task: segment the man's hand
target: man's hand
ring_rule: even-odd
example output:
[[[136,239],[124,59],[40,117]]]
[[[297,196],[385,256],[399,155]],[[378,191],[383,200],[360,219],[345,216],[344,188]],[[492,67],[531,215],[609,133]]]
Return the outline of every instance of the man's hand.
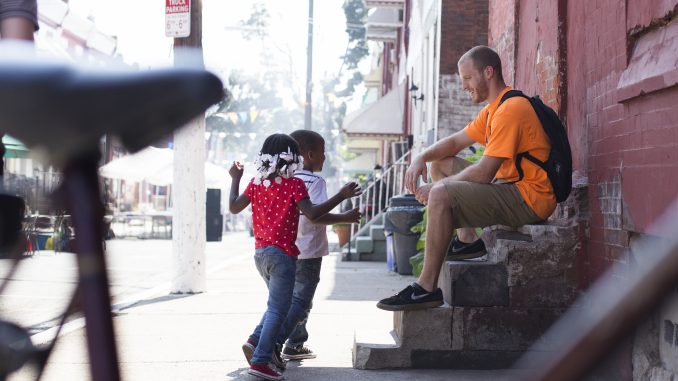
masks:
[[[351,210],[343,213],[342,212],[342,216],[344,220],[344,222],[349,223],[358,223],[360,220],[362,216],[357,207]]]
[[[349,182],[340,189],[339,193],[343,199],[351,198],[354,197],[358,196],[362,194],[362,191],[359,185],[355,182]]]
[[[229,170],[229,174],[233,180],[239,181],[240,180],[242,176],[244,171],[244,167],[242,163],[238,161],[234,161],[230,169]]]
[[[433,186],[432,182],[431,184],[427,184],[423,185],[414,191],[415,197],[421,204],[427,205],[430,191]]]
[[[417,182],[420,175],[424,183],[426,183],[427,179],[427,169],[426,162],[417,157],[413,159],[405,174],[405,186],[407,190],[411,193],[415,193],[417,190]]]

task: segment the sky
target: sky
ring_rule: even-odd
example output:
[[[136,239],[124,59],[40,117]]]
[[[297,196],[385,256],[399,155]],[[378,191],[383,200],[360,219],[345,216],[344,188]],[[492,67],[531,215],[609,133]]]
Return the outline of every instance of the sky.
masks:
[[[261,43],[244,40],[239,30],[233,28],[250,15],[253,2],[264,4],[270,15],[269,26],[271,43],[282,50],[290,52],[293,67],[299,82],[299,89],[305,84],[307,36],[308,0],[238,0],[234,1],[220,0],[203,0],[203,51],[206,67],[225,78],[233,70],[238,69],[250,72],[262,71],[265,67],[260,58]],[[171,65],[172,39],[165,37],[165,0],[70,0],[69,4],[72,10],[84,16],[92,16],[98,29],[105,33],[118,37],[118,51],[127,63],[137,63],[141,68]],[[328,75],[334,76],[339,72],[342,62],[340,56],[344,54],[347,43],[345,28],[345,18],[342,7],[343,0],[314,0],[314,17],[313,76],[316,90],[320,88],[318,81]]]

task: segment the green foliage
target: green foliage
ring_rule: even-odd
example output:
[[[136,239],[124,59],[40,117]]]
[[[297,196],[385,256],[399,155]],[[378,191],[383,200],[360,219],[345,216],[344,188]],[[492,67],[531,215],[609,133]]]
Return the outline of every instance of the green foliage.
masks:
[[[409,259],[411,265],[413,269],[413,274],[416,278],[420,276],[425,254],[424,250],[425,248],[426,237],[427,215],[427,207],[425,207],[423,216],[422,220],[411,228],[412,232],[421,234],[417,242],[416,249],[418,253]],[[475,230],[476,234],[480,237],[483,232],[483,228],[476,228]],[[456,237],[456,230],[453,230],[452,238]],[[478,157],[482,156],[482,152],[481,152]]]
[[[268,28],[270,16],[263,3],[253,3],[251,14],[247,20],[240,20],[239,24],[242,29],[242,35],[245,40],[259,39],[264,40],[268,35]]]
[[[409,258],[410,265],[411,263],[413,276],[414,276],[418,278],[421,274],[422,268],[423,268],[424,258],[424,253],[425,252],[421,251],[415,255]]]
[[[420,235],[419,239],[416,246],[416,251],[423,251],[424,249],[426,236],[425,234],[426,230],[427,216],[427,207],[423,207],[423,213],[422,220],[411,228],[412,233],[419,233]]]
[[[485,148],[484,146],[480,146],[479,148],[476,148],[476,152],[471,155],[465,158],[467,160],[475,163],[479,161],[482,156],[483,156]]]
[[[348,97],[352,95],[355,89],[355,86],[361,83],[363,79],[362,74],[356,70],[359,64],[369,53],[369,51],[365,37],[366,28],[365,24],[368,12],[363,0],[346,0],[343,6],[346,18],[346,30],[349,40],[346,52],[342,57],[348,70],[354,70],[353,74],[347,81],[345,88],[335,93],[339,97]]]

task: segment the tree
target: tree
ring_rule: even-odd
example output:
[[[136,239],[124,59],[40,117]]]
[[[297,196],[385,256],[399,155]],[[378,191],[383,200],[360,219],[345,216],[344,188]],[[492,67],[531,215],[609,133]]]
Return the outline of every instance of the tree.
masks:
[[[344,11],[346,18],[346,31],[349,38],[349,42],[346,53],[343,57],[344,62],[349,70],[356,69],[359,62],[370,53],[365,38],[366,33],[365,22],[368,12],[363,0],[347,0],[344,4]]]

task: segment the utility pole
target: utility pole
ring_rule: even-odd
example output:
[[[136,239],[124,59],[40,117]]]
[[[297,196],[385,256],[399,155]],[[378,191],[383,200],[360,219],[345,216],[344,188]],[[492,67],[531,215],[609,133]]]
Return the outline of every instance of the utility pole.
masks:
[[[174,133],[173,205],[173,270],[171,286],[171,293],[198,293],[206,291],[206,258],[205,254],[206,230],[206,193],[204,172],[205,150],[205,116],[201,115]],[[190,33],[188,37],[174,39],[174,66],[204,67],[202,48],[202,0],[190,0]],[[190,52],[177,51],[176,48],[184,48]]]
[[[313,0],[309,0],[308,30],[307,53],[307,62],[306,85],[305,117],[304,129],[312,130],[312,100],[311,96],[312,94],[312,71],[313,39]]]

